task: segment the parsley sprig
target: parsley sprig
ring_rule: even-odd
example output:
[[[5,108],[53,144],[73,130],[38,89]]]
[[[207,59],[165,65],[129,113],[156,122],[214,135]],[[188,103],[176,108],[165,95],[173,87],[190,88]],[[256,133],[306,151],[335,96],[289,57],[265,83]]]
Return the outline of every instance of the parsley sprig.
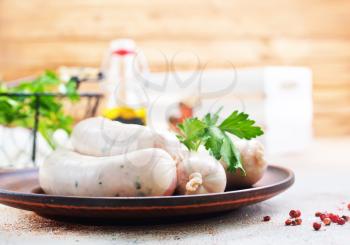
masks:
[[[219,124],[218,123],[220,110],[213,114],[208,113],[201,120],[196,117],[187,119],[182,123],[177,125],[181,132],[177,136],[180,141],[191,151],[198,151],[199,145],[204,145],[205,147],[214,158],[218,160],[223,159],[228,165],[228,170],[232,172],[240,169],[244,175],[245,171],[242,164],[239,152],[230,138],[227,133],[232,134],[242,139],[251,139],[260,136],[265,132],[259,127],[254,125],[255,121],[249,119],[249,115],[243,112],[235,111]]]
[[[62,129],[69,133],[71,132],[74,121],[72,117],[65,112],[62,101],[55,97],[49,96],[44,96],[40,98],[40,121],[38,130],[47,142],[52,148],[56,147],[52,137],[53,133],[58,129]],[[34,128],[34,118],[36,105],[34,96],[22,97],[24,96],[15,96],[11,97],[5,96],[0,96],[0,125],[5,125],[11,127],[17,126],[29,128]],[[24,82],[12,87],[9,87],[4,84],[0,83],[0,93],[36,93],[53,92],[58,90],[61,85],[64,89],[69,100],[73,102],[79,100],[79,96],[76,82],[73,80],[63,83],[55,72],[51,71],[46,71],[33,80]]]

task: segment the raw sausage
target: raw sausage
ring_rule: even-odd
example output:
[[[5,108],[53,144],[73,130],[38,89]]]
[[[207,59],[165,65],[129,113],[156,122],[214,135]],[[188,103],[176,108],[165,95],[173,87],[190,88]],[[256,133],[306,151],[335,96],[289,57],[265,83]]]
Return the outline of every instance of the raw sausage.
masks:
[[[259,181],[262,177],[265,171],[267,165],[264,156],[264,150],[263,146],[259,141],[255,140],[248,140],[234,139],[234,143],[240,153],[242,164],[246,172],[246,176],[242,175],[241,171],[237,170],[237,171],[233,173],[228,171],[227,168],[228,165],[222,159],[221,162],[224,167],[226,171],[227,177],[227,189],[230,190],[249,187]]]
[[[177,178],[178,180],[176,192],[179,194],[187,195],[198,194],[214,193],[223,192],[226,186],[226,175],[223,166],[205,151],[204,151],[193,153],[192,151],[188,156],[178,163],[177,168]]]
[[[52,153],[44,162],[40,167],[39,176],[40,185],[45,193],[56,195],[81,196],[111,197],[116,196],[122,196],[126,197],[137,196],[161,196],[172,195],[176,186],[176,164],[169,154],[160,149],[151,148],[131,152],[126,154],[106,157],[100,157],[86,156],[72,151],[60,149]]]
[[[118,155],[137,150],[149,148],[160,148],[166,151],[175,159],[179,158],[180,151],[181,147],[180,143],[175,136],[171,136],[170,133],[159,133],[147,127],[134,124],[125,124],[100,117],[95,117],[84,120],[78,123],[73,130],[71,138],[71,141],[74,151],[78,152],[85,155],[96,156],[111,156]]]

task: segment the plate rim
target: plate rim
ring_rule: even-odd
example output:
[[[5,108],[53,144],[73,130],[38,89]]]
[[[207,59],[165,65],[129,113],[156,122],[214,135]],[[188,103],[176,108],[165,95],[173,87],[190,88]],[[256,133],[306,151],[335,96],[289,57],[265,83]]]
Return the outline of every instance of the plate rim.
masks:
[[[197,194],[193,195],[185,195],[163,196],[134,197],[99,197],[77,196],[50,195],[45,194],[33,193],[29,193],[7,190],[0,187],[0,199],[6,197],[21,198],[31,198],[40,200],[50,198],[57,200],[63,200],[90,201],[118,201],[116,200],[124,201],[131,200],[146,201],[155,200],[159,201],[176,200],[181,200],[198,198],[200,199],[204,198],[217,197],[228,197],[234,194],[239,194],[250,193],[263,190],[268,190],[272,188],[280,187],[286,185],[282,190],[275,192],[281,192],[287,189],[294,184],[295,180],[295,174],[291,169],[277,165],[269,164],[267,168],[277,169],[283,172],[287,173],[286,178],[280,181],[267,185],[238,190],[227,191],[218,193]],[[0,172],[0,176],[6,174],[19,174],[23,172],[34,172],[38,170],[38,168],[28,168],[24,169],[3,171]],[[12,201],[13,199],[7,200]],[[0,204],[2,201],[0,200]]]

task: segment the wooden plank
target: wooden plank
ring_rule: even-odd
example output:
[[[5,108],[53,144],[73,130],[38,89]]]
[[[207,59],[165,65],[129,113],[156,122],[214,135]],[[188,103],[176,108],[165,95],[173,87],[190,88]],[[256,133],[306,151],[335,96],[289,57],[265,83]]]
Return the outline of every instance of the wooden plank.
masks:
[[[322,126],[316,125],[314,127],[314,135],[316,135],[318,137],[344,137],[350,135],[350,131],[349,128],[344,127],[340,128],[338,127],[334,127],[334,125],[330,124],[326,126],[320,125]]]
[[[271,39],[268,45],[269,47],[268,51],[268,55],[273,59],[277,59],[282,62],[293,63],[295,62],[300,64],[300,63],[316,65],[321,64],[331,64],[335,62],[339,63],[343,62],[348,64],[350,57],[350,39],[322,38],[324,39],[294,38],[292,39],[282,38]]]
[[[319,104],[323,106],[329,104],[345,105],[346,104],[350,105],[350,86],[348,86],[344,88],[336,88],[324,90],[318,89],[319,90],[314,90],[313,95],[313,99],[314,97],[315,104]]]
[[[318,137],[331,136],[342,136],[349,135],[350,133],[350,129],[348,125],[348,123],[350,119],[348,116],[348,118],[320,117],[315,117],[314,125],[314,129],[315,135],[320,136]]]
[[[242,0],[230,1],[163,1],[159,0],[143,1],[105,1],[101,2],[97,0],[83,1],[79,0],[67,1],[57,1],[35,0],[28,1],[10,0],[2,0],[2,9],[6,9],[0,17],[5,24],[2,30],[2,38],[9,40],[21,38],[28,39],[55,40],[56,38],[82,40],[107,40],[126,36],[146,41],[150,38],[166,39],[173,38],[177,39],[198,40],[228,39],[245,37],[310,37],[317,38],[328,37],[349,38],[350,34],[347,30],[350,17],[347,11],[350,7],[349,1],[330,1],[314,0],[306,2],[301,0],[292,0],[246,1]],[[44,8],[46,11],[37,11]]]
[[[293,40],[275,40],[267,44],[258,39],[240,39],[242,40],[201,42],[171,41],[162,41],[158,40],[150,41],[142,41],[138,42],[139,47],[144,51],[150,63],[156,66],[164,66],[166,62],[171,62],[173,59],[183,67],[188,65],[188,69],[192,68],[191,63],[197,60],[197,56],[203,63],[210,62],[219,66],[224,65],[229,61],[238,66],[247,65],[260,65],[268,63],[273,64],[287,64],[291,65],[296,64],[310,65],[317,68],[318,65],[337,63],[342,63],[346,64],[346,72],[349,68],[347,63],[350,58],[350,40],[311,40],[307,39]],[[5,54],[0,59],[9,63],[15,62],[19,64],[30,64],[34,66],[48,64],[64,64],[66,62],[84,65],[88,64],[98,65],[100,62],[104,53],[108,46],[108,42],[104,41],[95,42],[83,41],[69,41],[63,42],[58,40],[49,42],[43,41],[28,41],[10,42],[2,44]]]
[[[143,50],[149,62],[155,66],[161,66],[166,69],[167,64],[172,62],[176,65],[187,66],[187,69],[191,69],[199,60],[204,64],[210,61],[214,64],[224,64],[230,61],[236,63],[246,63],[244,64],[254,63],[260,59],[259,56],[263,51],[264,47],[258,40],[245,40],[234,42],[223,42],[219,41],[194,45],[194,43],[169,41],[165,42],[151,41],[138,43],[141,50]],[[64,42],[56,41],[54,42],[28,42],[20,43],[12,42],[6,44],[6,54],[0,60],[6,59],[6,63],[33,67],[48,64],[65,65],[69,64],[84,65],[93,65],[97,66],[101,63],[104,53],[108,47],[108,42]]]

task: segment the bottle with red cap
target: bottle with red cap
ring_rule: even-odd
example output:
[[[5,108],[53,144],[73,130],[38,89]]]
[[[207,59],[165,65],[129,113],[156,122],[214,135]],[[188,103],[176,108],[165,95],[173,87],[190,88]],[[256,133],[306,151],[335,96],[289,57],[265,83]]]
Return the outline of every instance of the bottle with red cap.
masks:
[[[113,120],[116,120],[125,123],[140,124],[145,125],[146,123],[148,99],[143,86],[143,79],[148,71],[147,64],[143,55],[140,51],[136,50],[135,41],[128,39],[119,39],[111,42],[108,51],[101,68],[104,76],[103,90],[105,91],[106,103],[103,112],[103,116]]]

